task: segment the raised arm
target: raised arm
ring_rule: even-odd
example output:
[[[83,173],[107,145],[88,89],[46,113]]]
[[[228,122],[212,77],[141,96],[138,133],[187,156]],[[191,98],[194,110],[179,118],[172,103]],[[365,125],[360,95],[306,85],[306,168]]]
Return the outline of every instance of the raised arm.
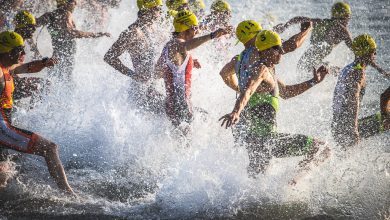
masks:
[[[47,67],[51,67],[58,63],[58,60],[54,58],[45,58],[43,59],[34,61],[20,65],[11,70],[14,74],[18,74],[35,73],[39,72],[45,68]]]
[[[235,65],[237,61],[237,57],[234,57],[231,61],[224,66],[220,72],[220,75],[227,86],[238,92],[239,92],[238,80],[237,79],[235,71]]]
[[[293,36],[282,44],[283,49],[285,54],[293,51],[302,46],[302,45],[312,29],[312,23],[310,22],[306,22],[301,24],[301,32]]]
[[[74,37],[75,38],[97,38],[105,36],[107,37],[111,37],[112,36],[108,33],[104,32],[99,32],[95,33],[91,32],[86,32],[74,29],[70,30],[69,31],[70,35]]]
[[[133,76],[135,72],[124,65],[119,58],[125,51],[133,46],[133,42],[132,40],[135,34],[130,32],[124,32],[122,33],[121,33],[118,39],[112,46],[105,55],[104,57],[104,61],[118,71],[127,76]]]
[[[207,35],[201,36],[203,37],[198,37],[191,40],[186,41],[184,44],[185,50],[189,51],[194,49],[205,43],[210,40],[216,38],[218,38],[224,35],[229,34],[232,30],[232,28],[230,27],[226,29],[220,29]]]
[[[352,36],[350,32],[347,27],[346,27],[339,25],[342,26],[338,29],[342,31],[338,31],[337,33],[337,37],[343,41],[344,41],[348,48],[349,47],[352,51],[352,40],[353,42]]]
[[[257,73],[250,79],[248,83],[248,87],[244,92],[240,94],[235,104],[233,111],[229,114],[226,115],[219,119],[221,121],[222,119],[222,122],[221,127],[222,125],[223,127],[226,122],[226,128],[227,128],[235,124],[239,121],[240,114],[243,110],[244,108],[247,104],[250,98],[256,91],[258,87],[262,82],[264,80],[264,76],[269,72],[268,68],[262,65],[258,69]]]
[[[286,29],[292,25],[297,24],[299,24],[307,22],[313,22],[319,20],[317,19],[312,19],[307,17],[299,16],[300,17],[295,17],[291,19],[287,22],[284,24],[282,23],[275,26],[273,28],[274,31],[279,33],[283,33]]]
[[[278,80],[278,83],[280,91],[280,96],[284,99],[288,99],[299,95],[303,93],[314,86],[315,85],[321,82],[322,82],[325,77],[329,72],[327,68],[323,66],[322,66],[315,70],[314,68],[313,73],[314,77],[311,79],[307,81],[298,84],[292,85],[285,85],[282,81]]]

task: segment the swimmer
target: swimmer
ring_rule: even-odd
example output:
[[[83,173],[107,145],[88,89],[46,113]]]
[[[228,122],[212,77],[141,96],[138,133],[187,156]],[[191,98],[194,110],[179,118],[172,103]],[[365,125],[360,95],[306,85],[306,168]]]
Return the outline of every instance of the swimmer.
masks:
[[[332,16],[330,19],[326,19],[302,17],[296,17],[292,19],[285,24],[280,24],[274,27],[274,31],[281,33],[289,27],[294,24],[306,22],[312,22],[314,28],[311,36],[309,48],[305,51],[304,55],[300,59],[298,65],[298,70],[303,73],[312,71],[312,69],[325,64],[324,60],[332,51],[336,46],[343,42],[352,50],[352,37],[348,27],[348,25],[351,19],[352,12],[349,4],[341,2],[338,2],[333,5],[331,12]],[[329,68],[335,76],[339,72],[340,68],[333,66],[329,66]],[[379,66],[373,66],[379,70],[377,71],[382,71]]]
[[[98,32],[99,33],[86,32],[76,29],[75,23],[73,19],[73,14],[74,10],[77,5],[77,0],[57,0],[57,9],[51,12],[46,13],[36,19],[37,26],[47,26],[49,32],[52,40],[53,52],[53,57],[58,59],[59,63],[56,67],[51,69],[48,74],[48,76],[57,78],[65,82],[71,82],[71,77],[75,63],[76,43],[75,39],[80,38],[97,38],[105,36],[110,37],[110,33]]]
[[[13,92],[14,90],[13,77],[10,71],[13,65],[18,64],[21,58],[24,54],[24,42],[22,37],[18,33],[8,31],[0,33],[0,89],[2,92],[0,101],[1,107],[1,122],[0,142],[1,146],[7,149],[15,150],[19,152],[41,156],[45,158],[49,172],[57,184],[60,189],[70,194],[75,195],[72,189],[69,185],[62,165],[58,153],[58,146],[54,143],[35,133],[12,126],[11,121],[11,114],[13,106]]]
[[[154,70],[155,62],[157,59],[157,52],[155,51],[156,33],[160,32],[158,25],[162,15],[162,0],[154,0],[148,1],[138,0],[137,3],[139,10],[137,20],[132,24],[125,31],[121,33],[119,37],[104,56],[104,61],[124,75],[130,77],[133,81],[131,85],[131,96],[138,106],[144,109],[157,113],[163,112],[161,105],[163,99],[159,93],[151,86],[149,85],[154,79]],[[120,56],[127,51],[131,58],[133,66],[133,70],[122,63]]]
[[[211,13],[208,15],[206,17],[203,21],[201,25],[202,30],[205,30],[214,31],[220,28],[225,28],[232,25],[231,24],[232,14],[232,10],[230,5],[227,1],[223,0],[217,0],[212,3],[210,10],[211,8]]]
[[[375,65],[376,53],[377,46],[375,41],[369,34],[364,34],[355,38],[352,43],[352,49],[355,55],[355,60],[350,64],[344,68],[338,78],[337,84],[334,91],[333,106],[333,117],[332,130],[333,136],[337,143],[344,148],[350,147],[357,144],[363,138],[367,138],[389,130],[390,126],[390,87],[380,96],[380,105],[381,111],[376,114],[360,119],[359,118],[359,112],[361,101],[364,95],[366,86],[366,68],[371,65]]]
[[[249,22],[251,23],[246,30],[245,34],[240,31],[241,28],[237,28],[238,34],[242,33],[239,38],[241,42],[245,42],[247,48],[237,59],[234,72],[222,70],[221,75],[227,85],[238,92],[239,96],[232,112],[220,118],[222,122],[221,126],[226,126],[226,128],[237,125],[234,130],[234,134],[236,141],[246,145],[248,151],[250,163],[248,167],[248,173],[250,177],[255,177],[260,173],[264,173],[266,170],[272,157],[278,158],[296,156],[305,156],[305,159],[301,161],[299,170],[304,171],[308,170],[311,162],[320,160],[314,157],[324,143],[314,138],[305,135],[297,134],[284,134],[277,132],[276,114],[279,108],[279,98],[287,99],[295,97],[303,93],[322,81],[329,71],[323,66],[313,71],[313,78],[307,81],[294,85],[287,85],[277,78],[275,71],[275,66],[280,62],[282,55],[286,53],[283,49],[289,47],[284,47],[278,34],[272,31],[264,30],[257,34],[254,41],[252,38],[254,30],[258,30],[261,28],[252,21],[247,21],[243,23],[247,26]],[[324,158],[330,149],[326,148],[321,152],[320,156]],[[256,47],[248,47],[253,41]],[[226,78],[234,79],[228,81]]]
[[[193,112],[191,100],[191,85],[192,69],[201,67],[199,63],[196,59],[193,59],[189,52],[197,48],[207,42],[213,39],[218,38],[231,32],[231,28],[227,29],[220,29],[207,35],[199,37],[195,37],[198,32],[199,24],[195,14],[187,10],[179,11],[173,22],[175,31],[173,34],[173,38],[166,44],[158,61],[156,68],[157,74],[164,79],[167,96],[166,101],[166,113],[169,119],[175,127],[179,127],[183,123],[190,124],[193,118]],[[184,134],[188,129],[186,127]]]

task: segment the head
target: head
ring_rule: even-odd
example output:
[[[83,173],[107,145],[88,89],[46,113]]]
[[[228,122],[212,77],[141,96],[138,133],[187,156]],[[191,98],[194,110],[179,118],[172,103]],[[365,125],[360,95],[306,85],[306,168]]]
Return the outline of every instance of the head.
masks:
[[[63,9],[67,11],[73,12],[77,5],[77,1],[75,0],[57,0],[57,8],[59,8]]]
[[[362,34],[355,38],[354,39],[352,43],[352,49],[355,55],[356,59],[358,59],[366,64],[368,64],[374,61],[375,61],[376,56],[376,52],[377,46],[375,41],[374,38],[367,34]]]
[[[245,45],[252,43],[254,44],[257,35],[262,29],[261,25],[257,22],[252,20],[246,20],[239,23],[236,29],[236,36],[239,42],[243,43]]]
[[[331,10],[332,15],[332,19],[340,22],[345,25],[347,25],[349,22],[352,14],[351,9],[349,4],[341,2],[336,2],[332,7],[332,12]]]
[[[181,10],[183,11],[179,11],[174,19],[173,25],[175,30],[174,35],[179,36],[179,37],[185,39],[183,40],[188,40],[193,39],[198,32],[198,24],[199,26],[198,20],[196,16],[193,12],[186,10]]]
[[[32,38],[33,34],[36,30],[36,22],[35,18],[30,12],[23,10],[17,13],[14,18],[15,31],[16,32],[22,36],[24,40]]]
[[[275,32],[268,30],[264,30],[257,34],[255,44],[258,51],[261,52],[261,56],[266,60],[266,63],[273,65],[279,63],[284,52],[282,48],[282,42],[280,36]]]
[[[138,15],[141,18],[148,19],[146,20],[154,21],[161,17],[162,11],[162,7],[163,3],[162,0],[137,0],[137,5],[139,10]]]
[[[0,33],[0,62],[2,66],[6,67],[10,67],[13,65],[17,64],[23,59],[25,54],[24,49],[24,41],[22,37],[23,36],[21,36],[15,32],[9,31],[5,31]]]
[[[232,10],[230,5],[227,1],[223,0],[217,0],[213,2],[211,6],[211,12],[213,16],[216,16],[214,17],[222,22],[228,23],[230,20],[232,16]]]

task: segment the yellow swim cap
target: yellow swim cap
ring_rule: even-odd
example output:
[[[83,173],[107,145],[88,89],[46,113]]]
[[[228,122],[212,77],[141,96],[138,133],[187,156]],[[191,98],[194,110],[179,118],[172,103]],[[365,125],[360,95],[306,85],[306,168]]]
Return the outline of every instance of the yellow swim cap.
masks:
[[[156,7],[160,6],[164,5],[163,4],[162,0],[137,0],[137,5],[140,11],[141,10],[145,10]]]
[[[173,25],[174,25],[175,32],[179,32],[178,33],[186,31],[191,28],[195,26],[198,26],[198,20],[196,16],[193,12],[186,10],[181,10],[183,11],[179,11],[174,19]]]
[[[65,4],[69,1],[67,0],[56,0],[57,4],[57,6],[60,6]]]
[[[198,11],[196,10],[201,10],[206,8],[206,6],[203,0],[190,0],[189,3],[190,8],[193,10]]]
[[[332,17],[335,18],[345,18],[350,17],[351,13],[350,5],[346,3],[340,2],[336,3],[335,3],[332,8]]]
[[[282,42],[280,36],[275,32],[267,30],[264,30],[259,33],[258,34],[256,38],[256,47],[259,51],[263,51],[273,47],[276,46],[281,46],[282,44]]]
[[[167,8],[170,10],[178,11],[179,8],[185,4],[188,4],[188,0],[167,0],[166,3]]]
[[[371,36],[367,34],[362,34],[364,35],[360,35],[353,40],[352,45],[352,49],[355,55],[356,56],[360,57],[371,53],[375,51],[377,47],[375,40]]]
[[[261,25],[257,22],[252,20],[246,20],[239,23],[236,29],[236,36],[241,43],[245,44],[256,36],[262,29]]]
[[[5,31],[0,33],[0,53],[8,53],[17,47],[24,46],[24,41],[22,37],[23,36],[21,36],[15,32],[11,31]]]
[[[29,25],[36,25],[36,21],[34,16],[29,12],[25,10],[21,10],[23,11],[20,11],[15,15],[14,22],[16,28],[23,28]]]
[[[211,6],[211,10],[214,11],[219,12],[223,12],[227,11],[231,12],[231,7],[229,3],[227,1],[223,0],[217,0],[213,2]]]

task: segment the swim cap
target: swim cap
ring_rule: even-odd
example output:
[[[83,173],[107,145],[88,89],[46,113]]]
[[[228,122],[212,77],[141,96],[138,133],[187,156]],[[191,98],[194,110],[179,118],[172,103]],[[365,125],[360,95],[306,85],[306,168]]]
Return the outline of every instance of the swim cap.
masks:
[[[182,32],[186,31],[192,27],[197,26],[198,26],[198,20],[196,16],[193,12],[186,10],[181,10],[183,11],[179,11],[174,19],[173,25],[174,25],[175,32]]]
[[[223,12],[227,11],[231,12],[231,7],[229,3],[227,1],[223,0],[217,0],[213,2],[211,6],[211,10],[214,11],[219,12]]]
[[[262,29],[261,25],[257,22],[252,20],[246,20],[239,23],[236,29],[236,36],[238,39],[240,43],[241,41],[244,45],[245,44],[256,36]]]
[[[188,0],[167,0],[166,3],[167,8],[170,10],[178,11],[179,8],[185,4],[188,4]]]
[[[156,7],[160,6],[164,5],[163,4],[162,0],[137,0],[137,5],[140,11],[141,10],[145,10]]]
[[[189,3],[191,9],[195,11],[205,9],[206,7],[206,6],[203,0],[190,0]]]
[[[369,35],[367,34],[362,34],[364,35],[360,35],[353,40],[352,45],[352,50],[356,56],[360,57],[371,53],[375,51],[377,47],[375,40]]]
[[[20,11],[15,15],[14,22],[16,28],[23,28],[29,25],[36,25],[36,21],[34,16],[29,12],[25,10],[21,10],[23,11]]]
[[[24,41],[22,37],[18,33],[11,31],[5,31],[0,33],[0,54],[3,53],[8,53],[17,47],[24,46]]]
[[[282,42],[280,36],[275,32],[268,30],[264,30],[259,33],[258,34],[256,38],[256,47],[259,51],[263,51],[273,47],[276,46],[281,46],[282,44]]]
[[[351,11],[350,6],[349,4],[341,2],[337,2],[339,3],[335,3],[332,8],[332,17],[335,18],[346,18],[350,16],[351,15]]]
[[[57,4],[57,6],[60,6],[65,4],[68,3],[68,0],[56,0]]]

